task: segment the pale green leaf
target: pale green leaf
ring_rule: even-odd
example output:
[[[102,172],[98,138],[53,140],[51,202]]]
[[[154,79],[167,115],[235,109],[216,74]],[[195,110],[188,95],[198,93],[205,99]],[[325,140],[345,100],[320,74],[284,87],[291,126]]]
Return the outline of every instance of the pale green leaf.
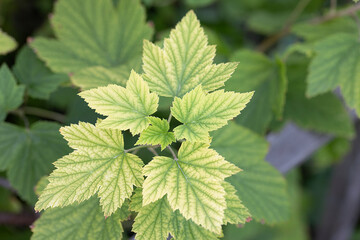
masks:
[[[9,69],[6,64],[3,64],[0,69],[0,121],[3,121],[5,119],[7,112],[14,110],[20,106],[22,102],[25,88],[24,86],[18,86],[15,79],[13,75]]]
[[[175,138],[174,133],[169,131],[170,126],[167,120],[154,117],[148,117],[148,119],[151,125],[148,127],[141,133],[139,138],[136,144],[139,145],[143,144],[144,145],[148,144],[153,145],[161,145],[161,150],[162,150],[171,143],[176,141]]]
[[[64,74],[54,74],[39,60],[35,54],[29,47],[26,46],[22,48],[17,56],[15,64],[13,70],[15,75],[19,82],[25,85],[27,89],[28,94],[34,98],[45,99],[49,98],[50,93],[54,92],[60,84],[68,80],[68,77]]]
[[[147,177],[143,185],[143,204],[146,205],[159,199],[166,194],[170,204],[173,210],[179,209],[180,213],[187,219],[191,218],[196,223],[201,225],[209,230],[219,234],[221,231],[221,226],[226,206],[225,197],[225,191],[222,185],[223,179],[236,173],[240,170],[226,161],[213,150],[208,148],[208,145],[200,143],[192,143],[187,141],[182,143],[178,155],[178,159],[160,156],[155,157],[149,164],[144,167],[144,173]]]
[[[79,124],[61,128],[61,132],[70,145],[75,151],[68,155],[60,159],[54,163],[56,169],[49,177],[49,184],[40,196],[39,200],[35,207],[38,210],[46,209],[50,207],[65,206],[69,205],[75,202],[81,202],[86,200],[97,193],[100,198],[100,203],[105,216],[109,216],[122,206],[123,202],[132,195],[133,189],[133,185],[141,186],[143,180],[142,169],[143,164],[140,158],[133,154],[125,153],[122,133],[118,130],[102,129],[91,124],[80,122]]]
[[[267,152],[267,144],[265,140],[247,129],[235,124],[231,124],[217,131],[212,134],[213,140],[211,146],[229,161],[242,169],[242,172],[231,177],[229,181],[236,189],[242,202],[248,209],[251,215],[257,220],[264,220],[269,224],[287,220],[289,213],[289,201],[286,188],[286,183],[282,175],[273,167],[267,162],[263,160]]]
[[[138,68],[141,57],[143,39],[149,39],[152,34],[152,30],[145,22],[145,12],[139,0],[121,0],[115,8],[111,0],[59,0],[55,6],[55,10],[51,22],[57,39],[36,38],[31,44],[38,54],[54,72],[69,73],[74,73],[85,68],[100,66],[111,69],[120,69],[125,66],[129,68]],[[82,82],[81,87],[89,85],[95,86],[91,77],[87,82]],[[129,75],[125,75],[124,82]],[[99,81],[96,77],[93,81]]]
[[[34,224],[32,240],[46,240],[50,239],[65,240],[97,240],[122,239],[122,234],[123,230],[121,220],[124,220],[124,214],[120,214],[124,209],[120,209],[111,216],[105,219],[97,198],[92,196],[89,200],[76,204],[62,208],[58,207],[53,209],[46,210]],[[127,206],[124,204],[123,208]]]
[[[237,123],[245,126],[258,133],[263,134],[266,132],[269,124],[273,118],[281,118],[285,101],[285,97],[287,86],[287,82],[284,63],[278,59],[274,61],[271,60],[264,55],[260,53],[248,50],[240,50],[233,55],[231,59],[240,62],[239,66],[230,80],[226,82],[225,89],[240,92],[255,91],[254,97],[240,116],[236,118]]]
[[[66,142],[63,140],[58,131],[60,127],[58,124],[49,122],[37,122],[30,127],[30,129],[25,129],[9,123],[0,123],[0,170],[7,170],[7,175],[11,185],[15,188],[21,197],[29,202],[29,203],[34,204],[37,199],[34,192],[34,188],[41,177],[50,173],[53,168],[52,163],[69,152]]]
[[[71,75],[71,80],[75,85],[80,86],[82,90],[86,90],[102,86],[106,86],[110,84],[114,84],[124,86],[126,85],[126,81],[129,75],[130,70],[125,65],[123,69],[119,69],[116,71],[107,69],[101,66],[96,66],[98,67],[93,67],[85,68],[76,72],[72,77]]]
[[[142,207],[136,218],[133,226],[133,230],[136,234],[136,239],[139,240],[162,240],[160,239],[166,240],[169,234],[169,222],[171,218],[172,211],[166,198],[164,196],[163,198],[147,205]]]
[[[147,83],[143,81],[142,77],[133,71],[132,71],[128,82],[126,88],[116,85],[109,85],[106,87],[102,87],[82,92],[78,94],[88,102],[90,107],[96,110],[97,113],[108,116],[108,117],[99,124],[99,127],[111,128],[123,130],[130,129],[133,135],[137,134],[144,130],[149,124],[148,116],[156,112],[158,105],[158,96],[154,93],[150,93]]]
[[[359,95],[360,87],[360,42],[357,34],[337,34],[328,37],[321,41],[319,41],[315,44],[316,56],[312,61],[309,68],[309,73],[307,79],[308,84],[307,93],[308,96],[314,96],[334,89],[338,86],[340,86],[343,95],[347,104],[356,110],[359,115],[360,111],[360,93]]]
[[[311,98],[306,98],[305,93],[306,89],[306,85],[305,81],[307,73],[308,64],[309,60],[302,58],[297,60],[294,58],[289,58],[287,67],[289,75],[289,86],[287,94],[287,100],[285,105],[284,116],[285,120],[291,120],[301,127],[317,131],[323,133],[329,133],[346,137],[352,137],[354,133],[353,124],[352,120],[350,118],[348,113],[340,99],[332,93],[327,93]]]
[[[232,224],[236,224],[245,223],[248,217],[250,217],[250,214],[248,210],[242,203],[236,193],[236,189],[229,183],[225,181],[222,184],[224,188],[226,193],[225,196],[226,204],[226,208],[224,214],[224,224],[230,223]]]
[[[228,121],[237,116],[250,100],[253,94],[253,92],[244,93],[224,92],[224,90],[220,90],[207,94],[203,90],[200,85],[189,93],[188,93],[181,99],[176,97],[171,108],[172,115],[183,124],[174,129],[175,137],[178,139],[186,139],[193,142],[207,142],[209,138],[209,131],[213,131],[226,125]]]
[[[215,53],[215,46],[208,46],[208,40],[194,12],[190,10],[186,15],[177,25],[175,29],[170,32],[170,37],[165,39],[163,49],[148,41],[144,41],[143,68],[145,73],[144,78],[149,84],[150,89],[161,96],[172,97],[176,96],[181,97],[185,94],[193,89],[200,83],[205,91],[212,91],[223,86],[225,81],[231,76],[236,67],[237,63],[228,63],[216,65],[212,64]]]
[[[0,29],[0,55],[4,55],[16,49],[17,45],[17,42],[10,36],[4,32]]]

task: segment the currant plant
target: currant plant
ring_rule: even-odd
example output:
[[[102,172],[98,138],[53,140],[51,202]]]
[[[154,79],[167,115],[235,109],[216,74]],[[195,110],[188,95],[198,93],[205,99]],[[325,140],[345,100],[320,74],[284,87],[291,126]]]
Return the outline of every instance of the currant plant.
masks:
[[[38,211],[56,207],[67,207],[66,212],[71,212],[71,208],[81,208],[84,214],[89,207],[93,205],[94,217],[99,215],[98,203],[103,215],[110,218],[102,228],[115,227],[121,232],[120,221],[126,218],[122,212],[126,211],[128,202],[132,211],[138,212],[133,227],[137,239],[166,239],[170,233],[175,239],[216,239],[222,235],[222,225],[244,223],[250,216],[248,209],[241,202],[234,187],[224,179],[241,171],[238,167],[224,159],[218,152],[211,148],[212,139],[209,133],[226,125],[228,121],[236,117],[251,99],[253,92],[241,93],[219,90],[235,69],[237,63],[213,64],[216,47],[208,45],[206,37],[194,13],[190,11],[163,42],[165,47],[161,48],[145,40],[143,58],[143,75],[132,71],[125,87],[113,84],[84,91],[79,94],[98,113],[107,117],[94,124],[82,122],[61,128],[60,132],[74,151],[54,162],[56,168],[48,178],[49,182],[41,193],[35,208]],[[157,111],[159,96],[173,98],[169,118],[163,119],[152,115]],[[125,149],[123,134],[126,129],[139,137],[135,147]],[[135,153],[142,148],[150,148],[155,156],[146,166]],[[34,238],[41,234],[41,223],[36,223]],[[175,142],[181,145],[177,151]],[[57,214],[54,208],[53,215]]]

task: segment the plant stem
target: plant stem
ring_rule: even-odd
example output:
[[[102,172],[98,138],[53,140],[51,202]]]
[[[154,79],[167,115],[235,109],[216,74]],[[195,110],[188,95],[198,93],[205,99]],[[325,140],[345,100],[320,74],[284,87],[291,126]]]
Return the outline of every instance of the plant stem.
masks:
[[[175,161],[176,160],[177,162],[178,159],[174,151],[171,147],[172,146],[167,146],[167,147],[171,153]]]
[[[360,3],[358,3],[342,10],[337,11],[334,13],[329,12],[329,13],[323,16],[314,18],[309,21],[309,22],[314,24],[318,24],[331,20],[335,18],[352,15],[353,14],[360,10]]]
[[[168,122],[169,124],[172,118],[172,116],[171,111],[168,118]]]
[[[16,109],[16,110],[9,112],[12,114],[14,114],[18,116],[23,120],[25,128],[28,129],[29,129],[30,123],[29,125],[29,121],[25,115],[23,110],[21,109]]]
[[[151,152],[156,156],[160,156],[159,155],[153,147],[148,147],[147,149]]]
[[[39,216],[38,214],[30,212],[22,212],[18,214],[10,213],[0,212],[0,225],[5,225],[24,226],[30,226]]]
[[[54,120],[61,123],[65,123],[65,121],[66,117],[63,115],[59,113],[43,109],[34,107],[23,106],[21,109],[25,114],[37,116],[43,118]]]
[[[126,153],[139,149],[152,147],[155,148],[159,147],[159,145],[152,146],[150,145],[138,145],[140,146],[136,146],[132,148],[124,150],[125,154]]]

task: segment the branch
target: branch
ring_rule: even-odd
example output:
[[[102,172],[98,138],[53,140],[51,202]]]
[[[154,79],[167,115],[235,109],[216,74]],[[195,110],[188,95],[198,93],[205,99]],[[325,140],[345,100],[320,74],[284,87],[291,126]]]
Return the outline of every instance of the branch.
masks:
[[[358,3],[342,10],[335,12],[330,11],[329,13],[323,16],[314,18],[309,21],[311,23],[316,24],[320,24],[327,21],[340,17],[349,16],[355,13],[360,10],[360,3]]]
[[[4,178],[0,178],[0,186],[11,191],[11,192],[16,193],[16,191],[11,185],[8,180]]]
[[[295,17],[291,17],[289,19],[282,29],[278,32],[271,36],[267,38],[262,42],[261,42],[257,48],[258,51],[265,52],[282,38],[290,33],[292,25],[295,21],[297,17],[302,13],[300,11],[300,14],[296,15],[291,14],[293,16],[295,15]],[[309,23],[316,24],[320,24],[327,21],[340,17],[353,15],[355,13],[360,10],[360,2],[359,4],[353,5],[345,9],[335,12],[337,11],[331,11],[327,14],[323,16],[313,18],[313,19],[309,20]],[[298,12],[297,8],[295,8],[294,12]],[[299,2],[298,6],[299,6],[301,2]]]
[[[39,217],[39,214],[37,214],[34,212],[22,212],[18,214],[10,213],[0,212],[0,225],[5,225],[24,226],[31,226],[35,220]]]
[[[360,151],[359,147],[360,141],[360,124],[356,123],[356,131],[357,135],[352,144],[352,149],[344,159],[334,169],[329,189],[326,197],[321,221],[317,230],[316,239],[319,240],[329,240],[350,239],[359,217],[360,209],[360,173],[359,175],[360,167]]]
[[[299,1],[299,2],[293,11],[290,15],[290,16],[285,23],[281,30],[274,35],[264,40],[257,48],[258,51],[264,52],[267,50],[279,40],[290,32],[291,27],[296,20],[301,14],[310,1],[311,0],[301,0],[303,1]]]

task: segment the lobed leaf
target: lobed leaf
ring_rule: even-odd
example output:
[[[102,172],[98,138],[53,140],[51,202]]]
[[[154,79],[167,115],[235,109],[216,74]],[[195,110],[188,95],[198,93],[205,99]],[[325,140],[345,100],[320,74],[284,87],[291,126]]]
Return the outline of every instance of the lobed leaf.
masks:
[[[136,216],[135,221],[133,226],[133,230],[136,234],[136,240],[158,240],[162,239],[166,240],[169,234],[169,222],[171,218],[172,211],[166,198],[161,198],[163,199],[158,200],[147,205],[142,207],[138,215]]]
[[[140,65],[143,39],[149,39],[152,34],[152,30],[145,22],[145,12],[139,0],[121,0],[115,7],[112,0],[105,0],[101,1],[93,0],[59,0],[55,6],[55,11],[51,21],[55,33],[56,39],[49,39],[41,37],[36,38],[31,44],[38,54],[54,72],[61,73],[75,73],[81,70],[98,66],[117,71],[125,68],[129,70],[132,68],[138,69]],[[97,85],[98,79],[95,77],[81,82],[80,87],[96,86],[103,86],[102,82]],[[128,72],[121,80],[125,82],[128,77]]]
[[[19,81],[26,86],[28,94],[32,97],[42,99],[48,99],[50,94],[55,91],[60,84],[68,80],[68,77],[64,74],[54,74],[46,67],[44,63],[39,60],[35,54],[28,46],[22,48],[16,58],[15,64],[13,68],[14,74]]]
[[[142,131],[138,140],[136,143],[138,145],[144,144],[143,145],[149,144],[152,145],[160,145],[162,150],[167,146],[173,142],[176,142],[175,137],[173,132],[169,132],[169,128],[170,128],[169,124],[165,119],[161,119],[154,117],[149,117],[146,119],[148,119],[151,125],[147,127],[144,131]]]
[[[170,33],[170,37],[164,40],[164,48],[162,49],[148,41],[144,41],[143,65],[144,73],[144,80],[148,82],[150,89],[161,96],[170,97],[181,97],[193,89],[200,84],[202,85],[204,90],[209,91],[215,90],[223,86],[225,81],[230,78],[238,63],[212,64],[215,56],[215,46],[209,46],[207,38],[194,12],[190,10],[185,16]]]
[[[78,94],[88,103],[91,108],[95,109],[98,114],[109,116],[98,125],[101,127],[124,130],[130,129],[133,135],[138,134],[144,130],[149,124],[148,116],[156,112],[158,105],[159,97],[154,93],[150,93],[147,83],[143,81],[142,77],[133,71],[132,71],[128,82],[126,88],[116,85],[110,85],[106,87],[98,87],[100,88],[85,91]]]
[[[267,144],[265,140],[247,129],[233,123],[217,131],[212,134],[213,140],[211,146],[229,161],[244,170],[244,171],[229,178],[229,182],[236,188],[242,202],[248,209],[252,217],[259,221],[262,220],[270,224],[287,220],[289,213],[289,201],[287,193],[286,184],[283,176],[273,167],[267,162],[263,160],[267,152]]]
[[[359,115],[360,111],[360,96],[358,92],[360,88],[360,44],[357,34],[347,34],[343,33],[330,36],[316,43],[314,47],[317,54],[310,64],[308,77],[307,78],[308,86],[306,94],[312,97],[317,95],[334,89],[338,86],[340,87],[346,102],[350,107],[354,108]]]
[[[307,73],[308,63],[309,61],[303,58],[298,60],[290,58],[288,61],[289,85],[287,95],[287,101],[284,110],[284,119],[292,121],[304,128],[317,131],[323,133],[329,133],[346,137],[352,137],[354,133],[353,124],[348,113],[340,99],[333,93],[327,93],[311,98],[306,98],[305,91],[306,93],[306,83],[305,81]]]
[[[52,163],[56,160],[69,152],[69,149],[64,141],[58,132],[60,125],[50,122],[35,122],[28,130],[9,123],[0,123],[0,170],[7,170],[7,176],[10,183],[17,191],[21,197],[33,205],[37,199],[33,189],[41,177],[50,173],[53,168]]]
[[[121,221],[127,218],[128,213],[126,207],[125,203],[122,208],[117,210],[113,215],[105,219],[103,213],[99,204],[99,200],[95,197],[91,197],[90,199],[78,204],[67,206],[62,208],[58,207],[52,209],[46,210],[34,224],[32,240],[39,240],[55,239],[62,240],[95,240],[122,239],[122,234],[123,230]]]
[[[242,203],[236,193],[236,189],[229,183],[225,181],[222,184],[224,188],[226,193],[225,196],[226,204],[226,208],[224,214],[224,224],[230,223],[233,224],[240,224],[240,223],[244,224],[248,218],[249,217],[251,216],[248,210]]]
[[[133,226],[133,231],[136,232],[136,239],[156,240],[163,239],[168,239],[169,232],[174,239],[185,239],[214,240],[218,239],[217,237],[222,235],[217,235],[207,230],[195,223],[191,220],[187,220],[182,216],[178,210],[173,212],[166,197],[160,199],[141,208],[140,208],[139,213],[135,219],[135,222]],[[138,198],[142,198],[141,192],[137,192]]]
[[[182,99],[176,97],[171,108],[172,115],[183,124],[174,129],[175,136],[178,140],[184,138],[189,141],[196,142],[206,142],[209,138],[209,132],[222,127],[227,124],[227,121],[237,116],[250,100],[254,92],[244,93],[224,92],[224,90],[220,90],[207,94],[203,90],[200,85],[193,90],[185,95]]]
[[[35,207],[38,211],[49,207],[66,206],[76,202],[81,202],[86,200],[97,193],[100,199],[100,203],[105,216],[109,216],[122,206],[126,198],[130,198],[133,191],[133,185],[140,186],[143,181],[142,168],[143,162],[135,155],[126,153],[124,149],[123,137],[120,130],[101,129],[91,124],[80,122],[79,124],[61,128],[61,133],[75,151],[55,162],[56,169],[49,177],[50,182],[41,195]]]
[[[25,88],[24,86],[18,86],[14,77],[10,70],[5,63],[0,68],[0,121],[3,121],[5,119],[7,112],[14,110],[20,106],[22,102]]]
[[[273,61],[268,58],[264,55],[253,51],[245,50],[239,50],[232,56],[232,60],[241,62],[241,63],[235,72],[233,78],[226,83],[225,89],[240,92],[255,91],[254,97],[242,113],[236,120],[236,122],[260,134],[264,134],[273,118],[281,119],[285,102],[285,98],[287,87],[287,81],[284,64],[281,60],[277,59]]]
[[[219,155],[214,150],[208,149],[208,145],[200,143],[183,142],[179,150],[178,159],[173,159],[168,157],[156,156],[149,164],[144,167],[144,173],[147,177],[143,185],[143,206],[162,198],[166,194],[169,201],[170,205],[173,210],[179,209],[180,213],[187,219],[191,218],[196,223],[213,232],[220,234],[222,221],[224,217],[224,211],[226,207],[225,196],[225,191],[222,185],[223,179],[240,171],[235,166],[227,162]]]

